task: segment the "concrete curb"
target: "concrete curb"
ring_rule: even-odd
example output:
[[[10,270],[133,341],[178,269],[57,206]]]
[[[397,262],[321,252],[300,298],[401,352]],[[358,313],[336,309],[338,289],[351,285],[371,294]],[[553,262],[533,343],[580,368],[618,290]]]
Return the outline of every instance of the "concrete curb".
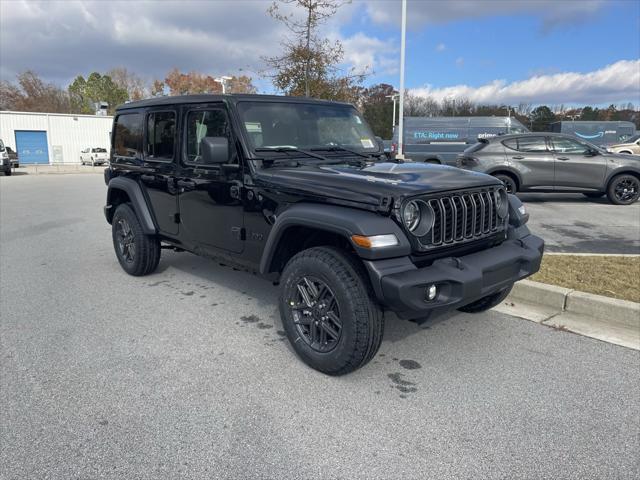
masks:
[[[630,348],[640,350],[640,303],[616,299],[527,280],[524,280],[515,284],[510,296],[496,310],[551,326]]]

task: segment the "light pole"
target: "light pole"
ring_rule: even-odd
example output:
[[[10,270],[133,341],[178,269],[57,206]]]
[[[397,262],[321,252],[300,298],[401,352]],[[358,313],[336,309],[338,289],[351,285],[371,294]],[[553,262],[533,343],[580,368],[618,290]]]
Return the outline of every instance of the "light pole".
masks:
[[[405,88],[404,84],[405,68],[406,29],[406,14],[407,4],[406,0],[402,0],[402,11],[401,34],[401,48],[400,71],[400,81],[399,104],[398,147],[398,151],[395,157],[404,161],[403,123],[404,109],[404,98]]]
[[[233,78],[229,76],[220,76],[222,77],[215,78],[214,81],[221,84],[222,88],[222,93],[225,94],[226,92],[226,81],[230,80]]]
[[[388,95],[384,97],[392,99],[393,103],[393,110],[392,125],[392,129],[394,129],[396,124],[395,122],[396,116],[396,101],[399,95],[400,94],[391,94],[393,95]]]

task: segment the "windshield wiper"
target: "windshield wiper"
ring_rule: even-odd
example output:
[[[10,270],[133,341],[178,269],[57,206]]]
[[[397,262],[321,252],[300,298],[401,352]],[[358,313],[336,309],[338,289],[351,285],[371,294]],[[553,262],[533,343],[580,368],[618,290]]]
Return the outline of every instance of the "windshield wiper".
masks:
[[[290,153],[301,153],[310,157],[319,159],[325,161],[330,161],[327,157],[304,150],[302,150],[296,147],[261,147],[254,150],[256,152],[267,152]]]
[[[325,164],[348,163],[350,162],[348,160],[340,159],[332,159],[311,151],[300,149],[296,147],[285,147],[262,147],[254,149],[255,152],[268,152],[291,153],[301,153],[310,157],[319,159]],[[263,161],[274,161],[277,159],[262,159]],[[313,150],[321,150],[334,151],[330,149],[310,149]],[[367,158],[371,158],[364,155],[353,152],[360,156]],[[361,161],[356,161],[360,166],[363,162]],[[345,149],[339,148],[338,150],[350,151]]]
[[[343,151],[363,158],[372,159],[374,155],[368,154],[364,154],[364,153],[349,149],[339,146],[331,145],[333,146],[321,147],[311,148],[310,151],[323,151],[336,152]]]

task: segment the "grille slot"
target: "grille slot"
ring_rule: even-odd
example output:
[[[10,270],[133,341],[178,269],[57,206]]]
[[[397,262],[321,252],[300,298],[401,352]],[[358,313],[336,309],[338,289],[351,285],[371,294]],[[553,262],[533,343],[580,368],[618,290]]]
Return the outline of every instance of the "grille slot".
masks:
[[[495,192],[501,187],[494,187],[469,191],[457,192],[428,198],[423,200],[434,210],[434,224],[432,230],[426,235],[418,239],[422,247],[431,248],[454,245],[475,240],[493,235],[505,229],[506,219],[498,218]]]

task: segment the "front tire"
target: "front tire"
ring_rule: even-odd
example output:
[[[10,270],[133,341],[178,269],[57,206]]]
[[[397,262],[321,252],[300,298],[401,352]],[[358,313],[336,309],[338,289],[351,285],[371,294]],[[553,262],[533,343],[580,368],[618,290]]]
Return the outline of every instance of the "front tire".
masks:
[[[516,194],[517,192],[517,184],[516,182],[511,176],[503,174],[502,174],[493,175],[505,185],[508,194]]]
[[[622,174],[614,177],[610,182],[607,189],[607,197],[612,204],[619,205],[630,205],[637,201],[640,196],[640,179],[630,174]]]
[[[505,300],[513,288],[513,284],[512,284],[504,289],[484,297],[472,303],[458,309],[460,311],[467,313],[479,313],[484,312],[498,305]]]
[[[140,223],[134,211],[129,204],[120,204],[115,211],[112,221],[112,237],[116,256],[122,268],[129,274],[135,276],[147,275],[156,270],[160,259],[160,243],[157,237],[144,234]]]
[[[282,274],[279,305],[282,322],[291,345],[301,359],[310,367],[329,375],[342,375],[353,371],[365,365],[375,356],[381,344],[384,328],[384,318],[380,306],[376,303],[362,267],[348,254],[335,247],[314,247],[297,254],[288,262]]]

